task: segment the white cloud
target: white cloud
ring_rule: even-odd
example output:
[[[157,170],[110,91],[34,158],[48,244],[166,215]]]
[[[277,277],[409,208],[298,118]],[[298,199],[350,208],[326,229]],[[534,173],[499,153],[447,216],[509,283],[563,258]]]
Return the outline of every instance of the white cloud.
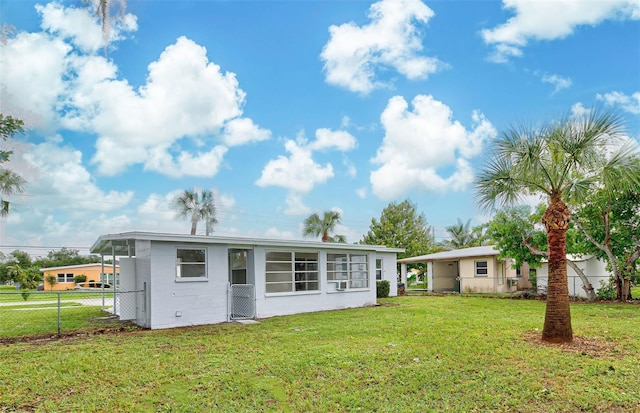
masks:
[[[271,131],[263,129],[253,123],[252,119],[246,118],[234,118],[225,125],[221,140],[228,146],[234,146],[243,145],[248,143],[261,141],[270,139],[271,135]]]
[[[293,191],[290,191],[287,195],[285,201],[288,207],[283,211],[287,215],[307,215],[311,212],[311,208],[304,204],[301,194]]]
[[[590,110],[584,107],[584,106],[581,102],[575,103],[577,104],[572,105],[571,110],[572,116],[576,117],[580,117],[584,116],[588,114]]]
[[[544,75],[541,82],[550,84],[554,86],[553,94],[554,94],[563,89],[569,88],[572,84],[572,80],[569,78],[565,78],[558,75],[552,74],[554,75]]]
[[[356,193],[360,199],[365,199],[367,195],[367,190],[365,187],[361,187],[363,188],[356,189]]]
[[[60,96],[64,95],[66,87],[62,78],[66,70],[66,55],[71,51],[71,47],[59,39],[52,38],[44,33],[18,33],[16,37],[8,40],[6,45],[0,46],[0,73],[2,73],[2,82],[6,89],[2,91],[12,98],[10,102],[4,100],[0,101],[0,106],[4,113],[6,105],[10,103],[20,110],[39,114],[42,128],[48,131],[53,131],[56,123],[56,104]]]
[[[294,239],[296,238],[292,232],[290,231],[283,231],[279,230],[275,227],[269,227],[263,234],[264,237],[272,239],[285,239],[289,240]]]
[[[321,54],[328,83],[343,87],[352,91],[366,94],[377,88],[385,86],[383,82],[377,80],[376,72],[381,69],[392,68],[409,79],[423,79],[447,66],[436,58],[419,55],[423,48],[417,24],[426,24],[434,15],[433,11],[419,0],[382,0],[371,5],[368,15],[372,22],[361,27],[352,22],[346,23],[339,26],[332,25],[329,29],[330,37]]]
[[[571,35],[578,27],[587,25],[594,26],[606,20],[617,19],[640,19],[640,3],[636,0],[618,0],[596,1],[570,0],[542,1],[520,0],[503,0],[503,8],[512,10],[515,15],[505,23],[494,28],[482,30],[481,34],[486,44],[495,45],[496,49],[490,60],[497,62],[506,62],[511,57],[517,57],[522,55],[522,49],[532,40],[550,40],[561,39]]]
[[[329,150],[333,149],[341,151],[349,151],[353,149],[357,146],[357,142],[356,138],[348,132],[344,131],[333,131],[330,129],[324,128],[316,129],[316,140],[309,145],[310,149],[315,150]]]
[[[343,160],[343,164],[346,168],[347,172],[347,175],[353,178],[355,178],[357,174],[357,169],[356,167],[348,158],[344,157]]]
[[[623,110],[628,112],[632,114],[640,114],[640,92],[636,92],[629,96],[623,93],[615,91],[603,95],[599,94],[595,97],[599,100],[602,100],[609,105],[621,107]]]
[[[334,176],[333,167],[328,163],[322,167],[312,159],[312,152],[310,148],[306,146],[304,140],[300,143],[292,140],[287,140],[285,144],[285,149],[291,155],[287,156],[279,156],[277,159],[269,161],[263,169],[261,177],[256,181],[256,185],[261,187],[272,186],[278,186],[302,193],[307,193],[312,190],[315,184],[327,182],[325,181]]]
[[[25,160],[35,169],[39,172],[37,178],[29,182],[29,192],[34,194],[47,196],[47,202],[65,202],[73,208],[86,209],[93,211],[111,211],[121,208],[129,203],[134,195],[132,191],[121,192],[117,191],[103,192],[95,183],[90,174],[83,165],[81,152],[65,146],[59,146],[60,138],[54,138],[33,146],[29,152],[24,155]]]
[[[36,10],[42,17],[42,29],[50,33],[57,35],[64,40],[68,40],[84,52],[92,53],[102,48],[104,45],[101,26],[94,14],[93,16],[86,7],[79,8],[69,7],[65,8],[60,3],[52,2],[44,6],[40,5],[35,6]],[[109,39],[111,42],[121,40],[125,32],[132,32],[137,31],[137,18],[129,13],[111,22],[112,24]]]
[[[218,65],[208,60],[205,48],[184,37],[179,38],[165,49],[157,60],[149,64],[146,82],[137,89],[119,77],[119,67],[99,54],[102,43],[99,22],[86,8],[66,8],[56,3],[38,7],[45,33],[19,33],[1,48],[0,70],[3,74],[3,97],[11,96],[11,107],[5,102],[1,104],[3,112],[13,113],[17,110],[41,115],[41,129],[49,134],[60,127],[97,135],[96,150],[91,162],[97,165],[99,174],[117,175],[133,164],[142,164],[145,169],[174,177],[187,176],[215,176],[227,147],[270,139],[271,132],[258,126],[250,119],[242,116],[245,97],[234,73],[222,71]],[[125,31],[135,31],[137,27],[134,16],[127,15],[116,21],[110,40],[119,40]],[[216,145],[220,140],[225,146]]]
[[[393,199],[411,189],[434,191],[455,191],[465,189],[473,180],[473,173],[468,160],[480,154],[486,141],[495,138],[497,132],[488,120],[478,111],[473,111],[472,118],[474,126],[472,130],[468,130],[455,120],[449,107],[430,96],[418,95],[412,101],[413,110],[409,110],[407,102],[400,95],[391,98],[381,116],[381,120],[386,133],[381,146],[372,162],[381,165],[377,170],[371,172],[370,178],[374,195],[382,199]],[[447,177],[439,175],[438,170],[448,170]]]
[[[263,169],[261,176],[255,183],[259,187],[276,186],[288,189],[289,193],[286,198],[287,208],[284,214],[293,215],[301,215],[309,213],[310,209],[303,203],[302,196],[308,193],[318,184],[324,183],[335,176],[333,165],[329,162],[322,166],[313,159],[313,151],[321,151],[336,150],[344,152],[354,149],[357,145],[357,140],[350,133],[343,131],[334,131],[324,128],[316,130],[316,139],[309,143],[304,136],[304,131],[300,132],[295,140],[285,140],[285,150],[289,153],[289,157],[282,155],[275,159],[270,160]],[[355,175],[355,167],[349,165],[346,160],[347,173]]]

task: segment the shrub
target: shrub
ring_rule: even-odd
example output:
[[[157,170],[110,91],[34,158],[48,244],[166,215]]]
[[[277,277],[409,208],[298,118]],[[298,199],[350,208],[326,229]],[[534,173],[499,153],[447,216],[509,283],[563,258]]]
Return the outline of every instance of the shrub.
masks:
[[[390,286],[389,281],[386,280],[376,281],[376,288],[377,298],[385,298],[389,296]]]
[[[87,276],[82,274],[74,277],[74,281],[75,283],[79,283],[86,282],[87,278]]]
[[[597,297],[602,300],[615,300],[617,297],[617,291],[612,279],[607,282],[600,280],[600,286],[597,292]]]

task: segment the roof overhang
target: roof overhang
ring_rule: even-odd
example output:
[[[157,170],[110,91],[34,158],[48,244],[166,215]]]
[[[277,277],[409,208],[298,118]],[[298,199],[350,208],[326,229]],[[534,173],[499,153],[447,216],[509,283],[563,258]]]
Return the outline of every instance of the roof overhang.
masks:
[[[398,260],[398,263],[402,263],[406,264],[433,261],[454,261],[466,258],[480,257],[497,256],[501,253],[492,246],[480,246],[478,247],[473,247],[435,253],[419,256],[406,258]]]
[[[256,246],[294,248],[310,248],[328,250],[349,250],[400,253],[406,251],[402,248],[390,248],[378,245],[335,243],[312,241],[231,237],[175,234],[142,232],[125,232],[127,233],[111,234],[100,236],[92,246],[90,250],[91,253],[106,256],[135,256],[135,242],[139,240],[158,242],[169,242],[185,244],[191,243],[196,244],[228,245],[236,247],[251,247]]]

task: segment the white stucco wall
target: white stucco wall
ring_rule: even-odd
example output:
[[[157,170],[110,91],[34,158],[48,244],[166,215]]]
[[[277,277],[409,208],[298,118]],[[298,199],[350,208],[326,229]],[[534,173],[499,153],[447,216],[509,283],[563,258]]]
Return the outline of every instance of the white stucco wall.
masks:
[[[389,296],[393,297],[397,295],[398,290],[397,289],[398,279],[396,253],[384,253],[376,252],[377,259],[383,259],[383,271],[382,276],[383,280],[387,280],[389,282],[390,286]],[[405,288],[407,287],[405,284]]]
[[[178,244],[162,242],[151,242],[150,265],[151,280],[149,289],[151,298],[150,309],[150,323],[149,327],[153,329],[206,324],[213,324],[227,321],[228,256],[226,245],[188,244]],[[204,281],[176,280],[176,252],[177,248],[184,248],[188,249],[201,248],[206,249],[207,270],[208,278]]]
[[[607,283],[611,275],[607,272],[605,263],[595,257],[590,257],[579,261],[574,261],[580,269],[582,269],[586,276],[589,280],[596,292],[600,289],[600,281]],[[569,295],[573,296],[586,298],[587,296],[581,280],[575,271],[568,265],[567,271]],[[537,271],[537,286],[539,290],[546,289],[548,285],[548,263],[544,262]]]
[[[376,258],[382,258],[384,267],[383,276],[390,281],[392,291],[396,294],[396,254],[346,249],[332,252],[363,254],[367,255],[369,279],[369,288],[337,291],[334,283],[327,281],[326,264],[327,252],[314,249],[269,248],[262,246],[231,246],[224,244],[192,243],[180,244],[162,241],[136,240],[136,258],[129,259],[121,276],[135,281],[126,285],[135,285],[135,289],[142,290],[146,287],[146,299],[140,298],[136,304],[136,323],[154,329],[227,322],[229,301],[229,248],[251,249],[247,262],[247,283],[254,283],[256,296],[256,317],[261,318],[282,315],[376,305],[375,269]],[[318,252],[320,291],[284,293],[266,293],[265,278],[265,258],[268,250],[285,251]],[[206,250],[207,280],[176,279],[176,252],[178,248],[194,249],[201,248]]]

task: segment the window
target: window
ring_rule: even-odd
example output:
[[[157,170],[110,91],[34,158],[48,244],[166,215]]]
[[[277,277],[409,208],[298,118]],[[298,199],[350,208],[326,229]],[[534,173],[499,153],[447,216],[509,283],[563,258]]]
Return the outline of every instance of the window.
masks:
[[[488,275],[488,262],[486,261],[475,261],[475,276],[478,277],[487,277]]]
[[[176,279],[190,280],[207,277],[206,268],[206,249],[177,249],[176,268]]]
[[[383,264],[382,266],[383,260],[381,259],[376,259],[376,280],[378,281],[383,280],[383,269],[382,271],[383,266]]]
[[[57,273],[57,283],[70,283],[74,282],[74,275],[72,274]]]
[[[281,252],[271,251],[266,253],[266,292],[271,293],[288,292],[315,291],[319,291],[318,264],[318,253],[296,252]]]
[[[353,288],[369,288],[368,265],[367,255],[363,254],[327,254],[327,281],[341,281],[338,289]]]

